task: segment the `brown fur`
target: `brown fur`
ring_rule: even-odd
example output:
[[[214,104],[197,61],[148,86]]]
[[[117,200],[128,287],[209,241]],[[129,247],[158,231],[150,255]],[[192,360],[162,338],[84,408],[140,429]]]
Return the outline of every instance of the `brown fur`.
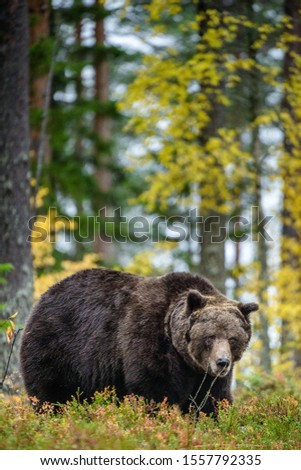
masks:
[[[91,398],[96,391],[100,391],[109,386],[115,388],[119,398],[132,393],[160,403],[166,396],[170,404],[178,404],[183,411],[188,411],[194,396],[194,405],[207,413],[216,412],[216,405],[219,400],[226,399],[231,402],[231,379],[234,362],[240,359],[251,337],[249,313],[257,308],[257,304],[240,304],[225,297],[206,279],[186,273],[171,273],[161,277],[147,278],[104,269],[81,271],[51,287],[41,298],[35,307],[26,325],[21,346],[21,367],[28,396],[35,396],[40,402],[63,403],[80,390],[82,398]],[[196,394],[201,382],[203,388]]]

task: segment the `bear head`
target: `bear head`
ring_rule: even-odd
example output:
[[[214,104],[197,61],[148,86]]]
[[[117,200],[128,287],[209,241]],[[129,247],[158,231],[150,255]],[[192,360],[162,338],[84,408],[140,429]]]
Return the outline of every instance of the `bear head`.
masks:
[[[233,368],[233,364],[241,358],[249,343],[251,336],[251,326],[249,318],[250,313],[258,309],[258,305],[254,303],[241,303],[232,301],[221,295],[217,296],[205,296],[196,290],[192,289],[183,295],[177,303],[172,306],[166,318],[166,331],[170,338],[174,347],[188,365],[198,372],[207,373],[212,376],[226,377]]]

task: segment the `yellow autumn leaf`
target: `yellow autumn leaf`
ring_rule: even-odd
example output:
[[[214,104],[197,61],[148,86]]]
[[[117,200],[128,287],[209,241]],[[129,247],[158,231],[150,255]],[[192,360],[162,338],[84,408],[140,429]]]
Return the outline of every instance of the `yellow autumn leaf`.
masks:
[[[10,343],[12,341],[14,333],[13,334],[13,329],[10,327],[9,326],[6,330],[6,335],[8,343]]]
[[[9,319],[13,319],[17,317],[16,316],[18,315],[18,312],[15,312],[14,314],[9,317]]]

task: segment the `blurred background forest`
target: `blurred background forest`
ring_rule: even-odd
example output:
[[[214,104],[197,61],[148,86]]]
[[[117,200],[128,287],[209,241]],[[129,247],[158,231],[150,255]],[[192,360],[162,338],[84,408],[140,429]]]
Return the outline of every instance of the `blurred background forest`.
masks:
[[[0,231],[1,316],[3,329],[10,325],[10,340],[14,337],[13,324],[4,321],[18,310],[13,322],[22,327],[34,301],[54,282],[80,269],[105,266],[145,275],[158,275],[174,270],[197,273],[207,276],[223,292],[232,298],[260,302],[260,312],[253,315],[254,338],[249,352],[240,366],[237,380],[251,374],[282,377],[301,377],[301,275],[301,8],[299,0],[137,0],[27,0],[1,2],[0,17]],[[0,371],[4,371],[10,348],[3,333],[0,339]],[[17,340],[11,368],[17,365]]]

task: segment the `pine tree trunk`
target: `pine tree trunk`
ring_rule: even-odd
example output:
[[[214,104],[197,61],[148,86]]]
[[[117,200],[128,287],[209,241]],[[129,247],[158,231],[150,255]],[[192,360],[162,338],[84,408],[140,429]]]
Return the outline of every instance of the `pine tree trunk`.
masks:
[[[110,205],[106,194],[112,189],[112,173],[109,167],[109,155],[101,154],[96,148],[96,154],[97,166],[95,174],[105,207],[106,207],[106,213],[110,215]],[[109,65],[106,58],[95,63],[95,99],[104,104],[109,101]],[[107,116],[96,113],[95,117],[94,126],[95,132],[101,142],[108,145],[111,135],[111,119]],[[101,255],[105,262],[109,262],[113,255],[113,245],[106,236],[104,232],[101,232],[100,237],[96,237],[95,248]],[[104,18],[100,18],[96,20],[95,31],[96,44],[105,46],[105,29]],[[102,209],[102,207],[98,207],[97,210]]]
[[[30,24],[30,45],[32,46],[41,43],[44,39],[49,37],[49,0],[29,0],[28,2],[29,14],[31,19]],[[46,96],[49,77],[49,70],[40,72],[41,64],[40,67],[35,67],[35,63],[31,70],[30,97],[30,106],[31,110],[38,111],[42,114],[45,107]],[[41,136],[41,124],[40,119],[34,127],[32,124],[30,131],[30,150],[32,159],[36,159],[38,158],[40,146],[43,145],[44,154],[44,161],[50,161],[50,148],[47,136]],[[41,138],[45,140],[41,144]]]
[[[223,293],[225,293],[226,272],[225,265],[225,241],[223,236],[226,219],[225,215],[217,213],[213,214],[211,213],[205,220],[205,221],[201,226],[201,234],[202,238],[201,247],[201,263],[200,267],[201,275],[206,277]]]
[[[28,314],[32,304],[32,264],[30,244],[27,240],[29,233],[28,224],[30,216],[29,200],[30,194],[30,180],[28,154],[29,146],[28,91],[28,25],[27,2],[23,0],[1,2],[0,12],[0,129],[0,263],[11,263],[14,268],[7,277],[7,283],[1,286],[0,293],[0,304],[5,304],[5,308],[1,312],[1,316],[7,318],[7,316],[18,311],[17,323],[23,324]],[[7,361],[9,349],[5,337],[1,332],[0,337],[0,372],[1,376]],[[18,362],[18,355],[19,337],[11,361],[10,370],[16,370]]]
[[[81,161],[82,157],[83,148],[82,141],[82,136],[80,132],[76,134],[75,140],[75,158],[79,161]],[[81,71],[77,73],[75,84],[77,99],[80,102],[83,98],[83,87],[82,80]],[[81,19],[76,23],[75,32],[75,36],[76,44],[80,47],[82,43],[82,24]],[[81,212],[81,208],[78,207],[78,212],[80,213]]]
[[[299,0],[284,0],[284,14],[290,21],[292,27],[288,29],[287,33],[295,37],[296,40],[288,42],[285,56],[283,72],[284,82],[289,82],[290,76],[290,71],[294,64],[294,53],[301,57],[301,23],[300,4]],[[288,196],[288,189],[297,186],[296,179],[301,175],[290,175],[289,171],[284,180],[283,201],[283,223],[282,234],[285,240],[290,239],[300,243],[300,239],[292,219],[292,215],[289,209],[290,202]],[[288,253],[285,244],[282,248],[282,266],[289,265],[295,267],[296,272],[296,276],[300,276],[301,268],[300,263],[300,259],[292,253]],[[282,320],[281,343],[281,352],[287,353],[287,344],[292,342],[294,339],[292,331],[288,321]],[[301,368],[301,348],[295,348],[292,352],[292,359],[296,369]],[[293,146],[285,134],[284,139],[284,149],[286,154],[293,158]],[[289,112],[297,122],[297,118],[292,109],[286,95],[285,94],[282,105],[284,110]]]

